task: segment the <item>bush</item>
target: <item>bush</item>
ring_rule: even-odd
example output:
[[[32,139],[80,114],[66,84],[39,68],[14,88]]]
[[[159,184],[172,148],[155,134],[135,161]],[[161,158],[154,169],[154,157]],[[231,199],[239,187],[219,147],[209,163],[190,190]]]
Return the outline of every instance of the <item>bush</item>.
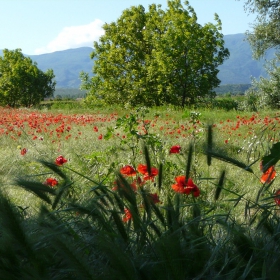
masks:
[[[232,110],[237,110],[238,108],[238,103],[235,99],[223,97],[224,98],[219,98],[209,99],[204,100],[199,103],[198,102],[198,107],[200,108],[217,109],[229,111]]]

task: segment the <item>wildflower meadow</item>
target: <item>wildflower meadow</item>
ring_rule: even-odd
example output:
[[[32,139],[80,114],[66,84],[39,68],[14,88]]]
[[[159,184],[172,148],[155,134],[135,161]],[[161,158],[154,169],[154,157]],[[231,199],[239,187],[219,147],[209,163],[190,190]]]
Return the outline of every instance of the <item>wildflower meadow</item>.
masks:
[[[280,267],[279,239],[280,233],[280,189],[277,176],[280,156],[280,113],[273,111],[256,113],[232,111],[187,110],[172,108],[150,108],[141,107],[129,110],[48,110],[0,108],[1,173],[0,210],[0,279],[214,279],[279,279]]]

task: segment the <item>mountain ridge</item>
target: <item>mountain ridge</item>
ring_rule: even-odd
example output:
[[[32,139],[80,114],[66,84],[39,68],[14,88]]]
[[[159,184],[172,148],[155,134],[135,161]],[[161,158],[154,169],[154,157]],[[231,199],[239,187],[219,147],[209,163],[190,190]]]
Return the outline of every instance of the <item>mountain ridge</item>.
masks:
[[[261,76],[267,77],[264,66],[265,60],[270,60],[274,57],[275,49],[268,50],[268,51],[263,59],[254,61],[252,51],[249,44],[245,39],[245,34],[239,33],[240,34],[224,35],[225,46],[230,50],[230,57],[221,65],[218,67],[219,71],[218,77],[221,81],[221,85],[230,84],[251,84],[251,77],[259,78]],[[90,59],[90,55],[93,50],[91,47],[79,47],[81,48],[70,49],[38,55],[27,55],[35,62],[42,71],[46,71],[48,69],[53,69],[55,75],[55,79],[57,83],[57,88],[79,88],[81,81],[79,78],[80,72],[83,71],[92,74],[93,61]],[[2,55],[1,50],[0,55]]]

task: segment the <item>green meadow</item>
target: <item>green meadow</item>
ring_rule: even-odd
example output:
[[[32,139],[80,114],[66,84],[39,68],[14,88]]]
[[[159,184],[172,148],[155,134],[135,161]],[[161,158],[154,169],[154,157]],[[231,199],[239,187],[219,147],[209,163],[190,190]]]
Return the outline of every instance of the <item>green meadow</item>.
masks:
[[[79,106],[71,108],[67,105],[63,106],[46,106],[40,109],[22,109],[0,108],[1,199],[0,206],[0,274],[3,279],[278,279],[280,263],[279,242],[279,206],[277,169],[280,156],[279,137],[280,117],[277,111],[251,112],[231,110],[203,109],[180,109],[172,107],[122,109],[117,107],[98,108],[90,110]]]

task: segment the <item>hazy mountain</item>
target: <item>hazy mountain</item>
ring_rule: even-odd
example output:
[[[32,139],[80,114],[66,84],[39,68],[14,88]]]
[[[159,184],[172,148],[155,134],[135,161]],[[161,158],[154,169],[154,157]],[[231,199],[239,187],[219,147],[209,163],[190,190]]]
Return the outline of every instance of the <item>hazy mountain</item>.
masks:
[[[55,75],[55,79],[57,83],[57,87],[79,88],[81,81],[79,78],[80,72],[83,71],[90,73],[92,72],[93,61],[90,58],[90,54],[93,49],[89,47],[81,47],[81,48],[65,50],[46,54],[38,55],[31,55],[30,57],[32,60],[37,62],[39,68],[44,71],[48,69],[53,69]]]
[[[251,76],[258,78],[261,76],[266,76],[266,74],[263,66],[265,59],[272,59],[275,50],[269,50],[265,58],[259,61],[253,60],[252,53],[249,43],[245,39],[245,34],[235,34],[233,35],[224,35],[225,45],[230,50],[230,59],[225,60],[224,64],[219,67],[220,72],[218,76],[221,81],[221,84],[249,84],[251,81]],[[31,59],[37,62],[39,68],[44,71],[48,69],[53,69],[55,74],[58,87],[78,88],[80,85],[79,75],[82,70],[91,74],[93,62],[90,58],[90,53],[92,52],[92,48],[88,47],[81,47],[83,48],[72,49],[39,55],[30,55]],[[0,56],[2,53],[0,50]]]
[[[32,62],[37,62],[38,68],[45,72],[48,69],[53,69],[55,75],[55,79],[57,83],[56,87],[63,88],[79,88],[81,82],[79,78],[80,71],[84,71],[91,74],[93,62],[90,58],[90,54],[93,49],[89,47],[80,47],[82,48],[72,49],[39,55],[25,55],[30,57],[34,61]],[[0,50],[0,57],[4,53]]]
[[[225,47],[229,48],[230,54],[230,58],[224,61],[223,65],[219,66],[220,71],[218,76],[221,81],[221,84],[246,84],[251,83],[251,77],[259,78],[261,76],[267,76],[264,66],[265,60],[270,60],[274,57],[275,49],[269,50],[266,55],[263,59],[257,61],[252,58],[252,52],[251,48],[249,44],[245,39],[245,34],[235,34],[233,35],[224,35]]]

